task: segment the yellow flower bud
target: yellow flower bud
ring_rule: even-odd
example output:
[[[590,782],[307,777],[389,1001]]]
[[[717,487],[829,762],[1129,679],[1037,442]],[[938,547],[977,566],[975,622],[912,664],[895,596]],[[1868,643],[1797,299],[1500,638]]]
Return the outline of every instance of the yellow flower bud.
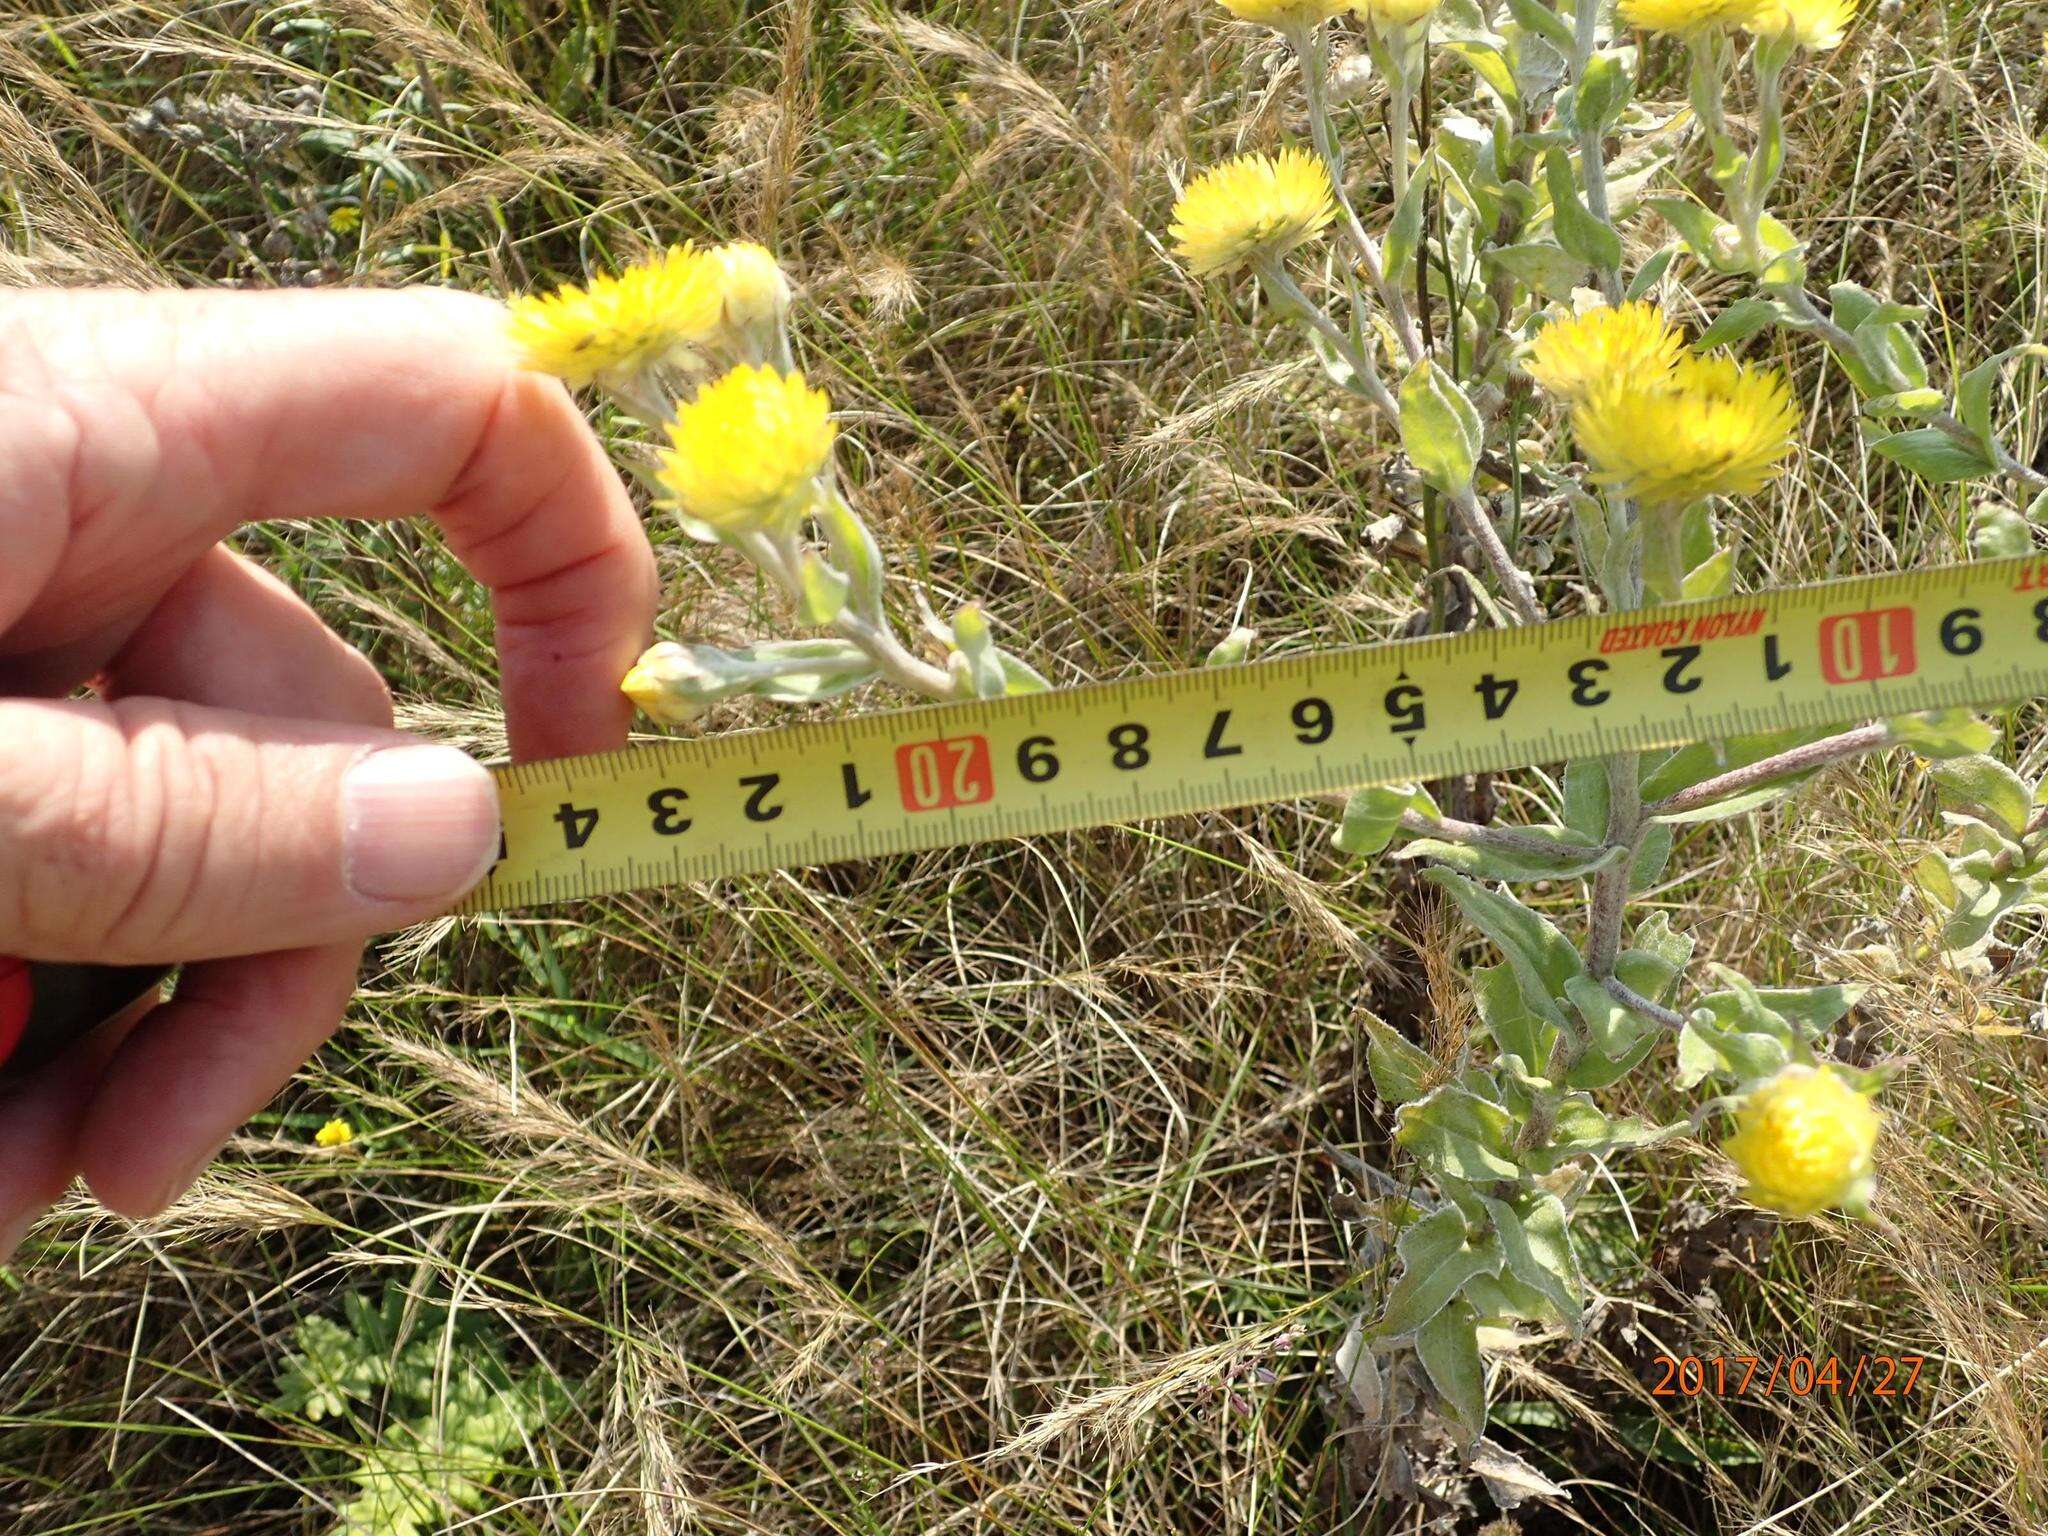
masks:
[[[709,254],[718,266],[724,322],[729,331],[742,336],[782,324],[792,298],[789,282],[773,256],[761,245],[750,242],[734,242],[714,248]]]
[[[1869,1099],[1828,1066],[1789,1065],[1750,1091],[1737,1109],[1737,1129],[1724,1146],[1745,1178],[1744,1196],[1756,1205],[1794,1216],[1810,1216],[1832,1207],[1859,1209],[1866,1204],[1874,1181],[1873,1153],[1882,1118]]]

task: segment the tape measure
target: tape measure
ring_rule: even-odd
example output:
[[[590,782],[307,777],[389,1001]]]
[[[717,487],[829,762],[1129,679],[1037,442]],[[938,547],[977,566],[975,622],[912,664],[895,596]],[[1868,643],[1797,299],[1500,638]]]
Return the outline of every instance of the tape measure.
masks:
[[[1444,778],[1795,727],[1818,728],[1940,708],[2004,704],[2048,693],[2048,559],[2020,558],[1808,585],[1710,601],[1285,657],[1239,665],[631,747],[620,752],[497,767],[503,833],[498,863],[458,910],[479,913],[579,900],[632,890],[1342,792],[1377,784]],[[59,1027],[39,1005],[35,1033],[46,1043],[91,1026],[84,1014]],[[37,997],[54,990],[45,978],[92,968],[28,966]],[[17,980],[17,1013],[31,1007]]]
[[[1799,726],[1816,727],[1953,706],[1998,704],[2048,692],[2048,560],[2018,559],[1830,582],[1739,597],[1445,636],[628,748],[622,752],[501,767],[502,858],[460,910],[476,914],[653,887],[1470,774]]]

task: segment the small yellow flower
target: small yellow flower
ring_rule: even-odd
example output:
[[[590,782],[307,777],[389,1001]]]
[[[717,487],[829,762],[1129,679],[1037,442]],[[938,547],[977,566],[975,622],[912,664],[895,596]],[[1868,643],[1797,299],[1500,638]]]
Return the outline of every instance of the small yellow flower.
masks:
[[[575,388],[606,377],[626,378],[663,363],[690,361],[716,335],[722,314],[721,266],[704,252],[682,245],[615,275],[598,275],[586,287],[566,286],[547,296],[524,296],[511,302],[510,333],[526,367],[562,378]]]
[[[334,1118],[325,1123],[317,1132],[314,1139],[317,1146],[324,1149],[332,1149],[346,1146],[354,1140],[355,1134],[353,1127],[346,1119]]]
[[[1439,7],[1443,0],[1353,0],[1352,9],[1360,18],[1387,28],[1409,26],[1431,16]]]
[[[1855,11],[1856,0],[1766,0],[1755,17],[1746,23],[1747,31],[1760,38],[1792,42],[1802,48],[1815,51],[1831,50],[1839,45]]]
[[[1619,0],[1618,12],[1624,22],[1650,32],[1681,35],[1719,28],[1747,25],[1770,0]]]
[[[1746,1180],[1744,1194],[1752,1203],[1793,1216],[1810,1216],[1830,1207],[1862,1208],[1874,1184],[1873,1153],[1882,1118],[1865,1094],[1858,1092],[1827,1066],[1791,1065],[1749,1092],[1737,1110],[1737,1129],[1724,1146]]]
[[[1353,0],[1219,0],[1226,10],[1241,20],[1283,31],[1309,28],[1349,8]]]
[[[1748,369],[1727,357],[1682,356],[1666,375],[1623,376],[1591,387],[1572,407],[1573,434],[1603,484],[1652,506],[1682,505],[1710,495],[1752,494],[1768,483],[1791,448],[1798,415],[1782,373]]]
[[[326,217],[329,231],[339,236],[353,234],[361,227],[362,211],[359,206],[344,204],[332,208]]]
[[[788,310],[792,293],[786,277],[773,256],[761,245],[751,242],[733,242],[712,249],[708,254],[717,265],[724,320],[730,331],[743,334],[781,324]]]
[[[1654,304],[1635,299],[1613,307],[1603,306],[1545,325],[1531,344],[1526,370],[1546,391],[1568,402],[1582,397],[1597,385],[1621,378],[1663,378],[1671,372],[1684,341]]]
[[[741,533],[795,521],[810,503],[816,479],[826,467],[834,437],[827,394],[807,385],[801,374],[742,364],[707,386],[680,408],[667,428],[673,448],[662,453],[659,477],[683,513],[722,533]]]
[[[1327,171],[1319,158],[1290,147],[1271,157],[1259,154],[1241,155],[1194,178],[1175,205],[1169,232],[1179,255],[1196,275],[1227,274],[1241,269],[1259,257],[1277,257],[1315,237],[1335,218],[1334,192]]]

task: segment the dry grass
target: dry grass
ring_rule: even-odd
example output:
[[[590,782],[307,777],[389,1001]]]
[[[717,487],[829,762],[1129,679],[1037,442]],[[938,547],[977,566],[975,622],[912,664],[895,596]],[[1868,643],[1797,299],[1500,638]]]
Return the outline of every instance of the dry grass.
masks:
[[[1375,1293],[1368,1204],[1333,1175],[1325,1143],[1384,1164],[1384,1129],[1355,1053],[1354,1009],[1406,997],[1411,1034],[1456,1033],[1452,929],[1396,924],[1386,871],[1339,868],[1325,852],[1326,806],[997,845],[460,925],[386,947],[345,1031],[182,1207],[140,1226],[67,1205],[0,1284],[0,1529],[25,1533],[321,1531],[379,1412],[317,1423],[270,1406],[295,1321],[386,1284],[482,1318],[515,1369],[559,1380],[564,1398],[477,1514],[448,1509],[446,1528],[508,1532],[1375,1531],[1404,1517],[1356,1488],[1325,1384],[1344,1320]],[[905,576],[988,603],[1016,648],[1057,679],[1189,663],[1241,616],[1288,650],[1384,636],[1418,605],[1417,568],[1384,533],[1386,444],[1160,254],[1154,231],[1187,164],[1280,131],[1264,55],[1193,0],[1033,9],[969,0],[915,15],[869,4],[335,0],[323,7],[31,0],[0,18],[0,257],[7,280],[540,283],[683,234],[759,237],[799,275],[814,364],[856,414],[850,469]],[[1512,1361],[1516,1446],[1574,1493],[1569,1512],[1524,1508],[1525,1530],[2000,1533],[2040,1520],[2048,1351],[2048,1205],[2039,940],[2027,939],[1992,978],[1885,979],[1858,1014],[1856,1049],[1901,1063],[1881,1224],[1786,1227],[1731,1213],[1724,1167],[1699,1146],[1613,1167],[1593,1199],[1605,1304],[1588,1339]],[[1952,4],[1878,7],[1839,56],[1797,79],[1788,201],[1821,236],[1816,277],[1854,276],[1934,307],[1936,339],[1962,359],[2041,335],[2047,103],[2037,11]],[[1695,835],[1658,898],[1711,956],[1784,980],[1853,973],[1871,942],[1912,937],[1898,838],[1933,828],[1906,765],[1833,776],[1763,823]],[[312,527],[252,532],[248,542],[380,662],[418,726],[485,749],[497,740],[486,615],[427,530]],[[1758,584],[1958,555],[1963,498],[1920,489],[1857,447],[1853,403],[1808,348],[1789,346],[1813,444],[1791,482],[1744,513],[1744,579]],[[1897,1400],[1655,1398],[1651,1354],[1924,1353],[1920,1390]],[[769,622],[731,562],[663,534],[671,633],[737,639]],[[339,1111],[367,1133],[340,1156],[310,1151],[312,1128]],[[363,172],[372,181],[359,229],[328,224]],[[136,117],[167,94],[196,141]],[[2023,384],[2021,440],[2039,437],[2039,402]],[[2031,752],[2034,711],[2007,722]]]

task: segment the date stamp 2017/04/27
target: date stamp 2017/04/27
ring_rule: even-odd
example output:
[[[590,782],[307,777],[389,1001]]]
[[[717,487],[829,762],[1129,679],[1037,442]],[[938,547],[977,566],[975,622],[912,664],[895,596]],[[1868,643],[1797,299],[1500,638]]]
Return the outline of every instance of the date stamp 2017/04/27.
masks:
[[[1859,1355],[1845,1358],[1833,1354],[1818,1356],[1655,1356],[1652,1362],[1652,1396],[1717,1396],[1768,1395],[1780,1392],[1793,1396],[1830,1395],[1902,1396],[1915,1390],[1925,1360],[1921,1355]]]

